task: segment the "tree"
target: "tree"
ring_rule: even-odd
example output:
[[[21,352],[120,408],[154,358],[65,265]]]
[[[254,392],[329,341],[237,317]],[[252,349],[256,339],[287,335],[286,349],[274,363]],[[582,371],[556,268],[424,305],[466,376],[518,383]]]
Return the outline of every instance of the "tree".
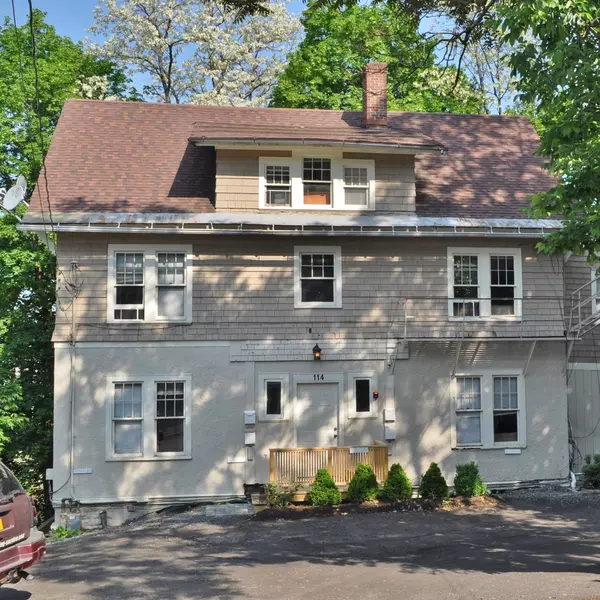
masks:
[[[194,0],[101,0],[95,11],[95,20],[90,32],[106,38],[103,44],[91,44],[91,49],[99,56],[112,60],[130,72],[148,76],[150,82],[144,89],[150,98],[165,102],[190,102],[208,104],[239,104],[264,105],[268,100],[276,77],[283,67],[286,55],[294,47],[299,30],[299,21],[280,3],[268,3],[268,15],[256,13],[250,16],[212,0],[201,2]]]
[[[284,107],[323,108],[358,110],[362,107],[362,69],[370,60],[379,60],[388,63],[389,109],[394,110],[445,112],[479,112],[483,109],[481,96],[461,77],[455,88],[456,73],[453,69],[443,70],[434,65],[433,42],[426,42],[418,30],[418,20],[411,14],[381,5],[374,6],[354,5],[338,8],[323,4],[318,0],[310,0],[301,19],[306,35],[299,47],[290,57],[287,67],[280,77],[273,95],[272,106]]]
[[[35,181],[40,170],[42,157],[40,153],[38,123],[34,110],[35,93],[31,38],[29,24],[16,29],[7,17],[0,29],[0,187],[10,186],[18,174],[23,174],[29,182]],[[46,148],[57,122],[65,100],[72,97],[85,97],[87,87],[100,78],[104,84],[104,93],[95,97],[111,96],[124,98],[131,93],[127,88],[128,79],[108,61],[96,58],[85,52],[82,45],[74,43],[70,38],[59,36],[54,28],[45,22],[45,13],[34,9],[33,23],[36,42],[40,92],[40,113]],[[94,96],[90,89],[87,96]]]
[[[41,498],[45,469],[52,465],[53,358],[51,339],[54,322],[55,288],[55,258],[36,235],[17,231],[15,216],[1,214],[0,219],[0,360],[0,454],[26,486],[29,492]],[[34,110],[35,89],[32,56],[32,42],[29,25],[17,28],[6,19],[0,29],[0,188],[14,184],[17,174],[23,174],[31,186],[37,180],[42,159],[66,98],[87,96],[98,97],[110,96],[121,97],[128,93],[126,76],[105,59],[98,59],[86,53],[82,46],[65,37],[57,35],[55,29],[45,22],[45,14],[35,10],[32,15],[39,75],[39,103],[43,140],[39,136],[39,123]]]
[[[467,48],[463,62],[465,75],[469,77],[475,87],[480,93],[483,99],[485,112],[491,114],[502,114],[506,112],[520,112],[519,106],[515,104],[516,80],[512,75],[509,60],[511,47],[496,40],[474,42]]]
[[[548,253],[561,253],[572,251],[577,254],[589,253],[590,262],[600,261],[600,89],[598,82],[600,71],[600,5],[594,0],[575,0],[571,2],[556,2],[552,0],[531,0],[525,3],[514,0],[503,0],[499,9],[500,23],[506,42],[512,45],[511,65],[519,79],[519,89],[523,102],[532,106],[538,117],[541,131],[541,154],[549,158],[549,169],[556,176],[557,184],[551,191],[534,196],[530,213],[536,217],[561,216],[565,219],[561,230],[544,239],[539,248]]]

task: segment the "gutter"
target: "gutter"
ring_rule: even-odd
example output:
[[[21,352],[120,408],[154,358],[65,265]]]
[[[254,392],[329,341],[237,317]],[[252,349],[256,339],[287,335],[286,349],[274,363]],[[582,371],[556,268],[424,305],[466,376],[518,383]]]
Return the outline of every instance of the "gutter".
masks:
[[[386,143],[360,142],[333,141],[304,138],[300,140],[294,140],[263,138],[242,139],[236,138],[231,139],[225,138],[191,137],[187,140],[193,144],[199,146],[235,145],[276,146],[316,146],[351,148],[361,147],[371,148],[404,150],[408,152],[438,152],[443,153],[447,151],[446,147],[440,144],[422,145],[409,145]]]

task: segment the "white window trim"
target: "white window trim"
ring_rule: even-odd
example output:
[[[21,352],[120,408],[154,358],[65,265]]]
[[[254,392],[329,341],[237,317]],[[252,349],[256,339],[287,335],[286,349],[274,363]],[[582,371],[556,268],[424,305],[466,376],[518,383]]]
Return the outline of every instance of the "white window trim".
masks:
[[[259,200],[258,204],[259,209],[283,211],[287,210],[332,211],[370,211],[375,210],[376,193],[375,170],[375,161],[371,159],[344,159],[341,152],[337,154],[307,153],[303,151],[300,153],[294,152],[291,158],[261,156],[258,161],[259,167]],[[325,158],[331,160],[332,184],[332,201],[330,205],[305,205],[304,201],[302,169],[304,158]],[[291,206],[272,206],[266,204],[266,166],[289,166],[291,179]],[[346,205],[344,190],[344,166],[350,166],[366,168],[369,182],[368,205]]]
[[[258,374],[256,392],[256,401],[257,413],[259,421],[271,422],[274,421],[290,421],[291,413],[289,401],[290,381],[290,374],[266,373]],[[281,382],[281,413],[278,415],[270,415],[266,413],[266,392],[267,382]]]
[[[447,247],[447,280],[448,302],[448,315],[449,321],[522,321],[523,288],[522,267],[522,254],[520,248],[492,248],[470,247]],[[453,316],[454,290],[454,255],[478,256],[478,285],[480,289],[480,316],[471,317]],[[514,257],[515,277],[515,315],[491,315],[491,286],[490,257],[493,255],[510,256]]]
[[[107,308],[107,322],[116,324],[147,323],[159,322],[164,323],[192,323],[193,252],[192,244],[174,245],[168,245],[108,244]],[[114,313],[116,306],[114,292],[116,283],[115,270],[115,255],[122,252],[135,252],[144,254],[144,320],[134,320],[114,319]],[[184,317],[180,319],[172,319],[158,316],[158,289],[156,279],[157,254],[159,253],[165,252],[184,253],[186,257],[186,277],[184,311]]]
[[[491,369],[471,369],[458,372],[452,381],[451,442],[452,449],[488,449],[525,448],[527,444],[526,429],[527,418],[526,412],[525,380],[521,370]],[[456,435],[457,387],[457,377],[479,377],[481,381],[481,444],[458,444]],[[514,442],[494,442],[494,425],[493,420],[494,414],[493,377],[517,377],[518,383],[518,440]]]
[[[342,308],[342,261],[341,246],[294,246],[294,308],[318,308],[337,309]],[[334,272],[335,276],[334,291],[334,302],[302,302],[301,275],[301,260],[300,256],[305,253],[316,254],[325,253],[334,255]]]
[[[348,373],[347,400],[347,415],[349,419],[374,419],[379,417],[380,413],[377,409],[377,401],[373,397],[373,392],[377,390],[377,375],[375,371],[365,371],[361,372]],[[369,412],[356,412],[355,383],[356,379],[366,379],[370,380],[370,408]]]
[[[599,289],[598,283],[599,283],[598,279],[597,268],[591,268],[591,284],[590,288],[591,300],[591,310],[592,314],[596,314],[600,312],[600,308],[598,305],[598,300],[600,300]]]
[[[105,436],[106,456],[106,462],[140,461],[188,460],[192,458],[191,425],[192,375],[187,374],[175,375],[171,374],[162,376],[146,376],[138,377],[110,376],[106,378],[105,400],[106,410]],[[114,383],[142,383],[142,454],[115,454],[113,443],[113,427]],[[175,453],[158,453],[156,435],[156,386],[157,382],[185,382],[184,408],[185,419],[184,424],[184,451]]]

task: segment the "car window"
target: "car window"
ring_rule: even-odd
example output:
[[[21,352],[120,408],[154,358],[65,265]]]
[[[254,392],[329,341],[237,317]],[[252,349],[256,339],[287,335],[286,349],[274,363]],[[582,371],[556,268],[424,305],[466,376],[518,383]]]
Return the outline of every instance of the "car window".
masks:
[[[11,471],[0,462],[0,497],[24,491],[23,488]]]

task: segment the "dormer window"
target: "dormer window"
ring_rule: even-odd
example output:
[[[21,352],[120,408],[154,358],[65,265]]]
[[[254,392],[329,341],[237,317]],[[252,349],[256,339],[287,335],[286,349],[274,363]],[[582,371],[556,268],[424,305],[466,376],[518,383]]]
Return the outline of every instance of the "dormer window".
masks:
[[[291,206],[291,177],[289,165],[266,165],[265,174],[266,186],[265,190],[266,194],[265,199],[266,206],[281,207]]]
[[[290,157],[259,157],[259,209],[304,210],[369,211],[375,209],[375,163],[374,159],[344,158],[344,153],[332,151],[330,156],[307,155],[306,151],[297,151],[293,150]]]
[[[331,205],[331,192],[332,182],[331,159],[321,158],[303,158],[303,196],[305,205]]]

